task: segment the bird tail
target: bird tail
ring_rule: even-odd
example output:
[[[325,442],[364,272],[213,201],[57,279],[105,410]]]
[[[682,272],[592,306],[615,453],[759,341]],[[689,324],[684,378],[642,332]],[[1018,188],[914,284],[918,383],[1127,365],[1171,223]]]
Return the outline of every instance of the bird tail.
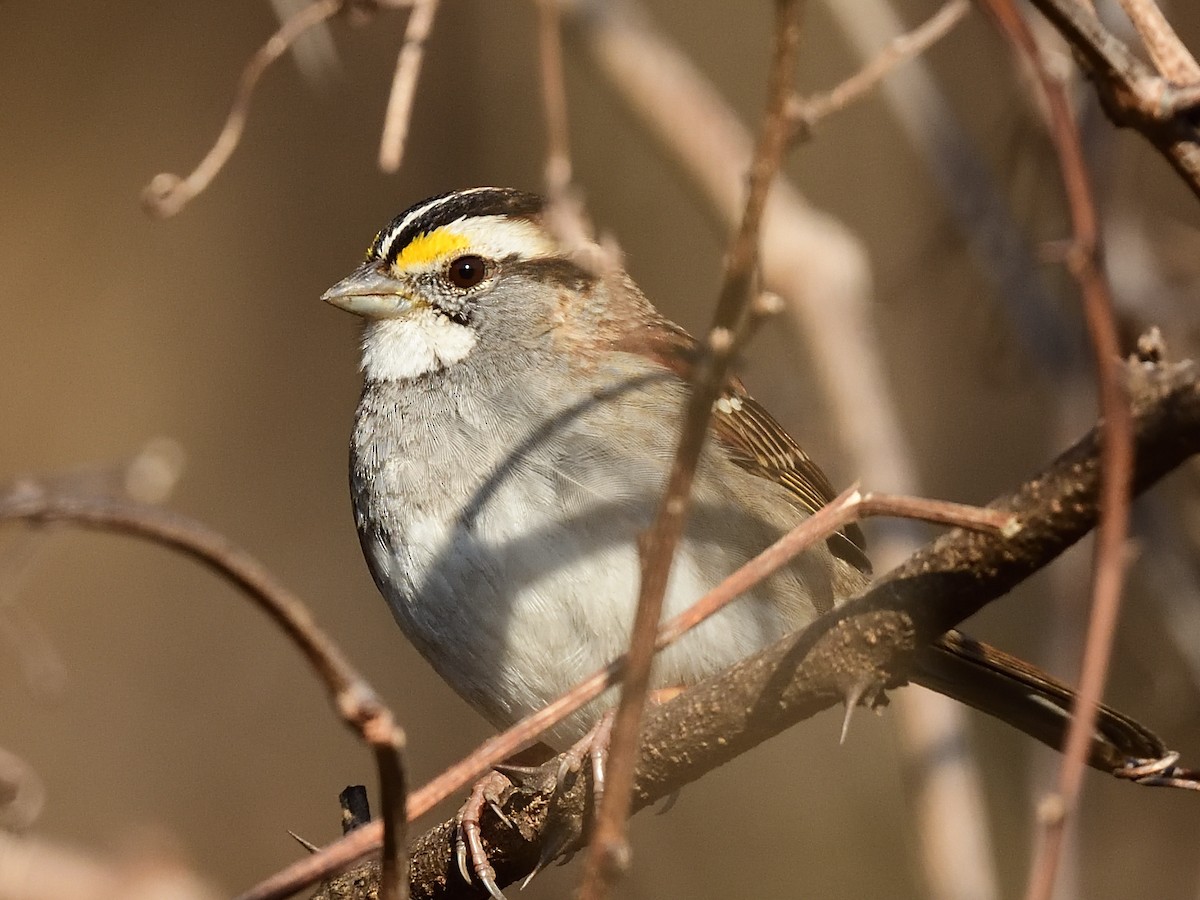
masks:
[[[1063,748],[1077,696],[1073,689],[1036,667],[998,649],[972,639],[957,631],[950,631],[919,655],[911,680],[1008,723],[1047,745],[1059,750]],[[1089,753],[1088,765],[1112,774],[1136,762],[1161,759],[1169,753],[1162,741],[1141,724],[1101,703]]]

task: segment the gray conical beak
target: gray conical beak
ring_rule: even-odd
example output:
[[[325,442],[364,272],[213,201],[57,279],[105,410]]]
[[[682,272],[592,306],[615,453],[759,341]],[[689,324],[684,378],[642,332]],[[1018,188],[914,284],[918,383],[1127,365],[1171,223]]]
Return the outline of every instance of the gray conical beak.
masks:
[[[378,261],[371,261],[364,264],[324,293],[321,299],[351,313],[370,319],[392,318],[404,316],[418,306],[419,302],[410,296],[401,282],[380,270]]]

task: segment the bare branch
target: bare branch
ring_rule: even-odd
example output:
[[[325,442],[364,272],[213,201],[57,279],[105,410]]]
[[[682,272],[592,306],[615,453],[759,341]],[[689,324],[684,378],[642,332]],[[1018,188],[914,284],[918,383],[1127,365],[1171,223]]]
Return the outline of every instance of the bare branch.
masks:
[[[848,461],[845,466],[876,486],[907,493],[920,493],[904,423],[899,419],[883,361],[867,251],[854,233],[827,212],[811,205],[782,175],[773,187],[761,241],[763,284],[785,297],[793,328],[815,370],[816,383]],[[630,108],[646,132],[659,142],[723,230],[736,227],[744,200],[744,173],[752,154],[752,138],[728,104],[676,44],[654,27],[641,4],[618,0],[603,5],[568,3],[568,20],[595,67]],[[918,828],[931,900],[998,897],[981,785],[973,758],[966,754],[922,753],[921,747],[955,743],[966,726],[964,711],[951,701],[926,692],[911,692],[898,703],[897,727],[903,744],[929,776],[913,786],[913,807],[937,813],[921,819]],[[982,214],[988,223],[974,243],[986,271],[993,273],[1001,293],[1034,303],[1043,293],[1011,225],[1012,218],[973,158],[965,135],[953,125],[949,109],[918,59],[883,83],[890,102],[910,139],[930,158],[930,169],[954,211],[975,226]],[[827,4],[865,60],[902,29],[888,0],[868,0],[849,13],[837,2]],[[878,543],[874,555],[878,566],[890,565],[913,549],[894,540]],[[921,748],[907,738],[920,733]]]
[[[829,91],[805,98],[793,98],[789,105],[788,114],[795,128],[794,139],[806,139],[820,120],[831,114],[842,110],[866,96],[894,69],[922,53],[947,34],[967,15],[971,7],[969,0],[946,0],[943,6],[922,25],[910,32],[895,37],[883,50],[856,73]]]
[[[654,649],[661,650],[788,563],[794,557],[859,518],[876,515],[903,516],[943,524],[993,531],[1010,537],[1020,529],[1014,517],[1004,512],[918,498],[881,494],[861,494],[851,487],[745,564],[683,612],[660,627]],[[628,658],[624,655],[539,710],[484,743],[412,794],[408,807],[408,819],[412,821],[538,737],[542,732],[602,693],[621,679]],[[238,900],[270,900],[283,897],[326,876],[378,847],[378,827],[331,846],[259,884]]]
[[[1062,814],[1043,818],[1045,828],[1028,887],[1027,900],[1049,900],[1056,878],[1067,822],[1077,806],[1090,741],[1104,687],[1115,631],[1125,567],[1124,544],[1128,533],[1132,455],[1132,430],[1128,402],[1119,385],[1117,371],[1119,348],[1110,287],[1100,265],[1100,239],[1096,211],[1079,135],[1064,86],[1050,73],[1030,30],[1012,0],[985,0],[985,5],[1015,48],[1032,68],[1049,111],[1051,137],[1057,153],[1071,216],[1074,243],[1068,266],[1079,284],[1094,357],[1104,432],[1102,451],[1102,511],[1096,547],[1092,601],[1077,700],[1067,737],[1054,805]]]
[[[160,173],[153,178],[142,193],[142,202],[147,211],[158,217],[167,218],[177,214],[192,199],[205,189],[228,161],[240,141],[247,120],[250,100],[259,79],[269,66],[285,53],[294,41],[308,29],[325,21],[341,10],[346,0],[315,0],[311,4],[286,21],[250,59],[240,78],[229,114],[213,146],[191,174],[183,178],[171,173]]]
[[[1193,192],[1200,196],[1200,126],[1186,115],[1200,103],[1200,84],[1175,85],[1158,76],[1136,57],[1127,46],[1104,27],[1094,14],[1075,0],[1032,0],[1032,2],[1077,52],[1078,58],[1092,82],[1107,113],[1117,125],[1131,126],[1149,140],[1171,163]]]
[[[1013,537],[957,530],[938,538],[856,598],[810,625],[648,713],[640,747],[634,809],[644,808],[795,723],[842,701],[845,685],[867,681],[897,686],[918,648],[973,614],[1051,561],[1094,526],[1100,513],[1100,431],[1095,429],[1040,474],[990,506],[1013,515],[1022,525]],[[1141,492],[1200,449],[1200,373],[1194,363],[1161,366],[1135,362],[1128,367],[1137,448],[1134,486]],[[539,860],[541,831],[547,811],[547,796],[518,791],[502,808],[512,827],[485,822],[485,835],[500,884],[510,883],[526,875]],[[453,824],[449,821],[427,831],[412,848],[414,898],[470,897],[472,889],[453,876]],[[1115,770],[1113,774],[1148,784],[1198,789],[1197,773],[1172,769],[1177,760],[1172,753],[1150,766]],[[345,864],[371,851],[378,841],[378,831],[367,825],[338,843]],[[580,820],[586,807],[586,787],[582,778],[556,799],[558,819],[567,814]],[[240,898],[285,897],[257,892]],[[309,882],[293,881],[288,889],[295,892]]]
[[[18,604],[18,594],[53,541],[54,529],[25,529],[12,536],[0,548],[0,638],[20,663],[29,686],[46,694],[56,694],[62,689],[67,677],[65,668],[55,649],[36,621]],[[143,503],[158,504],[167,500],[182,474],[185,458],[183,448],[173,439],[161,437],[149,440],[132,458],[112,464],[86,466],[81,469],[54,474],[52,487],[56,491],[124,496]]]
[[[136,536],[175,550],[198,561],[243,591],[284,633],[303,654],[325,686],[340,717],[370,745],[379,766],[384,828],[391,831],[403,823],[403,736],[391,713],[364,678],[352,667],[336,644],[318,627],[307,607],[256,560],[209,527],[180,515],[143,504],[109,497],[49,492],[26,480],[6,493],[0,493],[0,522],[61,523]],[[404,870],[405,860],[398,858],[391,863],[398,877]],[[404,848],[394,837],[389,841],[399,854]]]
[[[563,66],[561,24],[561,12],[559,0],[537,0],[538,24],[539,64],[543,111],[546,129],[547,149],[544,176],[548,195],[552,202],[566,192],[573,179],[570,151],[566,93]]]
[[[1200,67],[1153,0],[1121,0],[1121,4],[1138,32],[1160,74],[1169,81],[1179,85],[1195,84],[1200,82]]]
[[[379,165],[382,171],[389,174],[397,172],[402,162],[412,111],[416,87],[422,65],[425,45],[438,9],[439,0],[414,0],[406,26],[404,40],[398,58],[384,121],[380,146]]]
[[[546,131],[546,157],[543,174],[548,202],[544,214],[547,227],[568,250],[573,259],[587,270],[603,278],[613,278],[620,270],[620,257],[616,250],[594,240],[593,229],[585,210],[581,194],[573,184],[573,170],[571,161],[565,77],[563,68],[561,0],[535,0],[538,18],[538,57],[543,115]]]
[[[770,186],[782,162],[787,142],[786,105],[790,98],[799,49],[801,0],[777,0],[773,58],[768,80],[767,107],[750,171],[750,183],[741,224],[731,247],[704,360],[698,365],[668,482],[655,521],[640,543],[641,581],[623,687],[613,727],[606,786],[585,863],[581,896],[585,900],[601,900],[626,866],[629,855],[625,834],[634,781],[636,748],[648,690],[656,636],[671,563],[686,522],[692,484],[711,417],[712,407],[725,383],[727,368],[735,351],[748,332],[753,317],[748,314],[756,293],[759,231]]]

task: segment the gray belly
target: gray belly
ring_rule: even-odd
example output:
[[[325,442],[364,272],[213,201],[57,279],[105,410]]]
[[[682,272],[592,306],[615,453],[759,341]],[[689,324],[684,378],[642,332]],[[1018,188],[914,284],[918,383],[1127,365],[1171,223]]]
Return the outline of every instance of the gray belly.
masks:
[[[537,709],[620,654],[627,646],[638,589],[637,535],[650,524],[659,501],[672,442],[669,434],[659,438],[663,446],[655,454],[624,454],[590,437],[596,428],[566,428],[538,446],[515,436],[490,434],[441,423],[423,433],[408,432],[388,451],[380,453],[377,440],[370,460],[357,448],[351,474],[360,538],[373,575],[405,634],[442,677],[497,726],[504,726]],[[799,516],[784,510],[754,513],[746,498],[760,480],[731,469],[715,477],[712,468],[723,461],[706,455],[689,523],[672,570],[663,615],[680,613],[753,554],[764,548]],[[776,576],[659,654],[654,679],[657,685],[689,684],[743,657],[813,617],[812,586],[829,585],[828,555],[822,551]],[[581,735],[611,698],[603,698],[565,721],[547,736],[549,743],[563,745]],[[488,448],[531,446],[522,456],[501,456]]]

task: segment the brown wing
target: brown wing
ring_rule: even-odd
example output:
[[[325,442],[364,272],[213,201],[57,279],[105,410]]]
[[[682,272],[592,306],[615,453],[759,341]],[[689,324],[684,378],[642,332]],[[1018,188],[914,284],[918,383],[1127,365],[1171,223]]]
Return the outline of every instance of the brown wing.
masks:
[[[713,433],[735,463],[751,473],[782,485],[789,490],[800,507],[811,514],[834,498],[835,493],[825,474],[773,417],[736,382],[726,391],[714,406],[712,424]],[[871,566],[865,550],[865,538],[858,525],[851,523],[828,540],[830,551],[865,573],[870,574]]]
[[[733,462],[750,473],[779,484],[788,489],[799,507],[809,513],[815,512],[836,496],[826,476],[797,443],[769,413],[748,394],[736,379],[732,380],[714,407],[711,431]],[[690,380],[698,349],[697,341],[683,329],[656,313],[631,281],[626,281],[625,291],[612,294],[629,305],[616,310],[611,346],[651,358],[685,380]],[[865,551],[865,537],[857,525],[852,523],[827,540],[832,553],[869,575],[872,567]]]

